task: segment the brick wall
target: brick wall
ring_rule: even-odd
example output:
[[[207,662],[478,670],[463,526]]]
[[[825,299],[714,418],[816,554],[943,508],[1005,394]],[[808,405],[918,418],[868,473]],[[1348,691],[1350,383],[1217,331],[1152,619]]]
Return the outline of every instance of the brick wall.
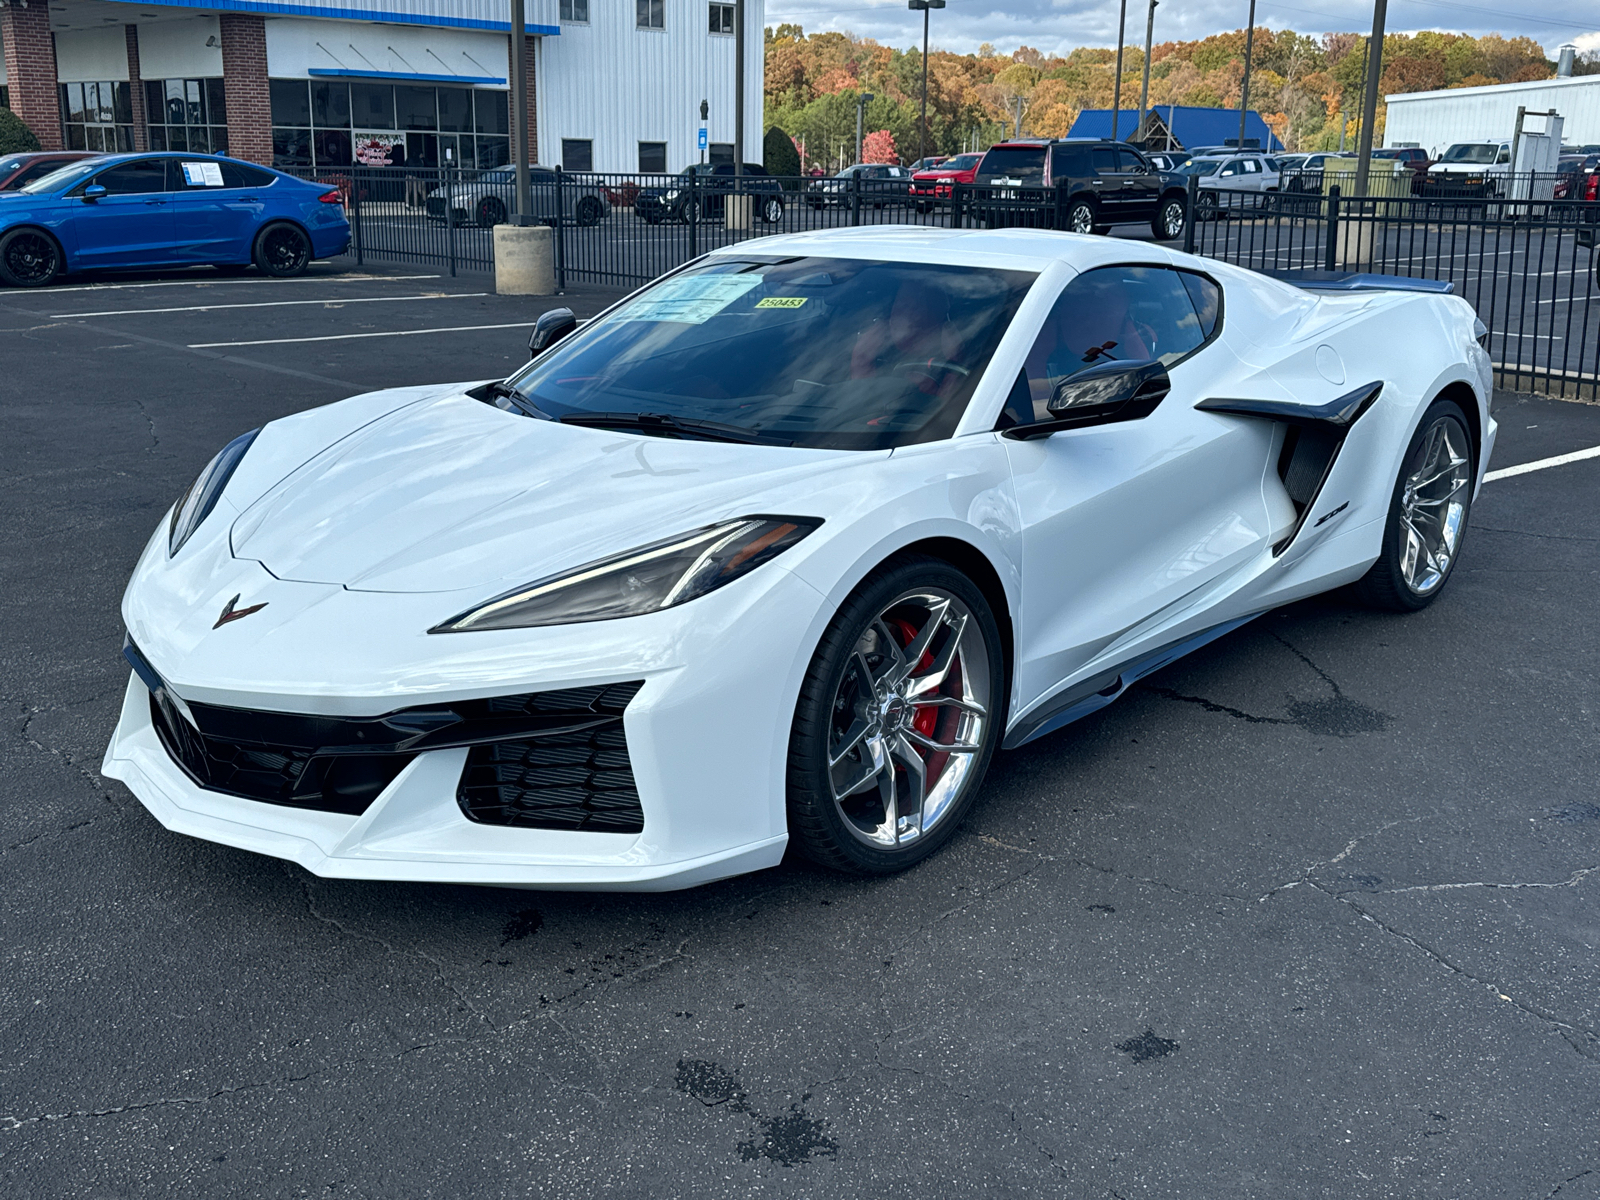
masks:
[[[539,161],[538,148],[535,73],[535,49],[537,40],[535,36],[530,35],[525,37],[524,58],[527,86],[526,106],[528,137],[528,161],[535,164]],[[510,41],[508,36],[508,82],[512,66]],[[512,160],[515,161],[514,146]]]
[[[133,128],[133,148],[137,151],[149,150],[145,91],[142,85],[139,54],[138,26],[130,23],[125,25],[126,49],[132,106]]]
[[[0,0],[0,40],[3,44],[11,110],[27,124],[46,151],[63,149],[54,41],[50,30],[48,0],[34,0],[26,8],[9,0]]]
[[[223,13],[219,19],[229,146],[229,156],[271,166],[272,154],[270,93],[268,83],[264,20],[261,16]]]

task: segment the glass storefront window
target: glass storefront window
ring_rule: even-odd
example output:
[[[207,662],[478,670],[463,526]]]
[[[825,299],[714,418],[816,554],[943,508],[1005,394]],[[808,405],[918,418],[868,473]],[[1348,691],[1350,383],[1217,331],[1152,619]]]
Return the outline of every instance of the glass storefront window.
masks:
[[[391,130],[395,128],[393,87],[386,84],[352,84],[351,89],[351,105],[354,124],[357,128]]]
[[[440,130],[450,132],[472,132],[472,94],[469,90],[460,88],[440,87],[436,89]]]
[[[309,87],[305,80],[269,80],[272,122],[274,126],[310,126]]]
[[[127,82],[103,81],[59,85],[60,100],[66,148],[113,153],[133,150],[131,89]]]
[[[199,79],[148,80],[144,82],[150,148],[154,150],[173,150],[225,154],[228,146],[222,79],[218,78]]]
[[[349,128],[351,122],[349,85],[345,83],[319,83],[312,86],[312,123],[318,127]]]
[[[271,80],[275,166],[288,169],[361,165],[425,168],[437,166],[493,168],[509,162],[507,92],[446,86],[328,81]],[[194,127],[175,127],[194,137]]]

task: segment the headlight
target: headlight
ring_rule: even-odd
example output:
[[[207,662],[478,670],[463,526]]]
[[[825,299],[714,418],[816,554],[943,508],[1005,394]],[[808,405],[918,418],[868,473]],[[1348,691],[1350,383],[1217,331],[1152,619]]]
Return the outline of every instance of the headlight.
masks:
[[[677,199],[680,193],[677,189],[666,191],[664,198],[668,201],[672,201]]]
[[[239,436],[225,446],[204,469],[174,507],[169,530],[169,556],[175,555],[214,508],[232,474],[261,430],[256,429]]]
[[[640,615],[676,606],[737,580],[795,545],[823,522],[812,517],[750,516],[705,527],[527,584],[462,613],[431,629],[430,633],[535,627],[590,622]]]

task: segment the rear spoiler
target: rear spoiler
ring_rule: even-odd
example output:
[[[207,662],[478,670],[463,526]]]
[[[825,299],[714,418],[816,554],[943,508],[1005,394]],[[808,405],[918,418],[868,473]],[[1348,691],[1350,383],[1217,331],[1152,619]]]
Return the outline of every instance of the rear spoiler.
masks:
[[[1320,270],[1280,270],[1258,272],[1305,290],[1338,292],[1405,291],[1433,294],[1452,294],[1455,286],[1449,281],[1360,272],[1344,272]]]

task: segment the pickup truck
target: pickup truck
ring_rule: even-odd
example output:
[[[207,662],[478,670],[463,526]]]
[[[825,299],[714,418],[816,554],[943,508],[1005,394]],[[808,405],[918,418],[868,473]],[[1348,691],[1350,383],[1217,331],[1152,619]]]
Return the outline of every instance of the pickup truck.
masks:
[[[1502,194],[1511,169],[1511,140],[1466,142],[1451,144],[1428,170],[1425,180],[1419,180],[1415,191],[1421,195],[1444,196],[1497,196]]]

